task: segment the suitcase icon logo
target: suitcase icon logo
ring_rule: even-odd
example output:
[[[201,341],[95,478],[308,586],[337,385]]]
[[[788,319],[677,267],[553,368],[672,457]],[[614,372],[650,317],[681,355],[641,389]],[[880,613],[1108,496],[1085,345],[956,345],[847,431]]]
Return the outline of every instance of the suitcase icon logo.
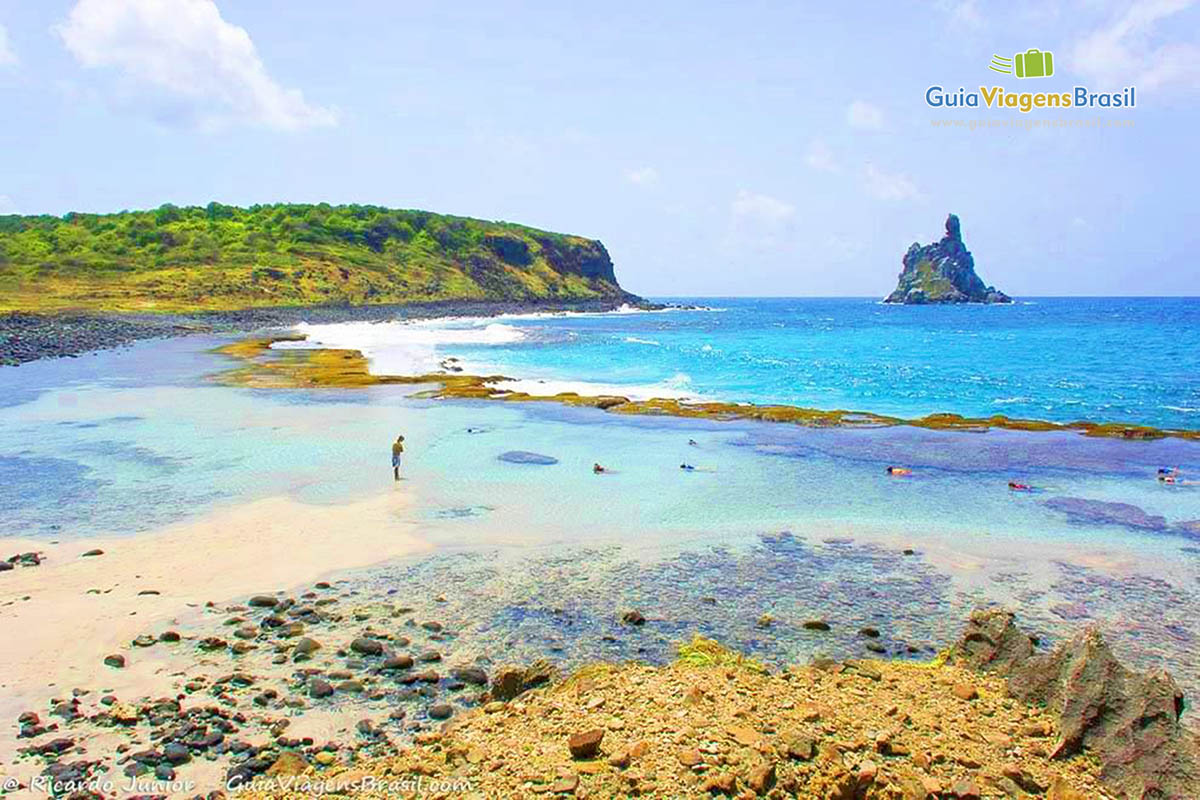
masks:
[[[1024,53],[1018,53],[1011,58],[993,55],[988,69],[1005,74],[1012,74],[1019,78],[1051,77],[1054,73],[1053,54],[1049,51],[1042,51],[1032,47]]]

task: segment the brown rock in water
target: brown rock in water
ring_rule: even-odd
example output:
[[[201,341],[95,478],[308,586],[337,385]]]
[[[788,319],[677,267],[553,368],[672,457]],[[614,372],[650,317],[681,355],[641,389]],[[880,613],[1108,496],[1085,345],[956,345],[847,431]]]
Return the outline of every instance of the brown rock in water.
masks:
[[[634,626],[643,626],[646,621],[645,616],[639,611],[634,609],[623,612],[621,619],[626,624]]]
[[[604,735],[604,730],[599,728],[574,734],[568,738],[568,746],[573,758],[582,759],[594,757],[597,753]]]
[[[971,614],[966,630],[952,649],[952,657],[972,668],[1005,674],[1014,664],[1023,662],[1033,655],[1036,642],[1016,626],[1014,613],[1001,609],[979,609]]]
[[[545,659],[539,659],[524,667],[510,665],[502,667],[495,672],[490,691],[491,697],[496,700],[508,701],[527,691],[552,682],[557,675],[557,669]]]
[[[1119,663],[1097,628],[1090,627],[1047,654],[1033,654],[1033,640],[1017,629],[1010,611],[991,610],[973,612],[968,628],[951,653],[968,664],[1006,676],[1010,693],[1023,701],[1043,705],[1058,718],[1059,737],[1052,750],[1052,757],[1065,758],[1087,750],[1101,762],[1101,778],[1119,795],[1132,798],[1200,798],[1200,750],[1195,737],[1178,723],[1183,710],[1183,694],[1166,671],[1134,672]]]

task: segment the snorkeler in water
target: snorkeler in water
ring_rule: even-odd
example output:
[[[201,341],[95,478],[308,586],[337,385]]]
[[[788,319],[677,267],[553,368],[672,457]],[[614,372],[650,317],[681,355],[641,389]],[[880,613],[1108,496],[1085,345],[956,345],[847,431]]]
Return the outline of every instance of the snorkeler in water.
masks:
[[[606,472],[606,468],[599,463],[597,461],[593,466],[592,470],[594,474],[600,474]]]
[[[888,466],[887,471],[888,475],[904,476],[912,475],[912,470],[906,467]]]
[[[1013,491],[1028,492],[1034,492],[1036,488],[1030,485],[1014,481],[1008,481],[1008,488]]]
[[[685,463],[680,463],[680,470],[691,471],[695,471],[695,466]]]
[[[689,446],[698,446],[698,442],[696,440],[692,439],[689,438],[688,443]]]

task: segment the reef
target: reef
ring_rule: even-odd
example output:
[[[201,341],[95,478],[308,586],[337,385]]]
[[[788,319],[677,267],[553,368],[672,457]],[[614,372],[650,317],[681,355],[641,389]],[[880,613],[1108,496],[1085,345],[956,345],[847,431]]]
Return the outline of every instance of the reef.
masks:
[[[1000,429],[1036,432],[1077,432],[1089,436],[1135,440],[1153,440],[1171,437],[1200,441],[1200,431],[1188,429],[1161,429],[1144,425],[1079,421],[1066,423],[1010,418],[1000,414],[978,419],[944,412],[917,418],[903,418],[859,411],[811,409],[785,405],[715,402],[690,402],[672,398],[632,399],[617,395],[588,396],[572,392],[542,395],[506,390],[503,383],[513,380],[503,375],[483,376],[441,372],[412,376],[371,375],[367,360],[359,351],[335,349],[304,349],[272,350],[274,342],[302,340],[302,335],[284,334],[250,338],[218,348],[217,352],[239,359],[242,365],[215,376],[217,380],[228,385],[258,388],[349,388],[389,384],[431,384],[435,387],[418,391],[418,397],[433,398],[484,399],[513,402],[557,402],[565,405],[594,408],[621,414],[788,423],[809,427],[878,427],[907,426],[938,430],[977,432]]]

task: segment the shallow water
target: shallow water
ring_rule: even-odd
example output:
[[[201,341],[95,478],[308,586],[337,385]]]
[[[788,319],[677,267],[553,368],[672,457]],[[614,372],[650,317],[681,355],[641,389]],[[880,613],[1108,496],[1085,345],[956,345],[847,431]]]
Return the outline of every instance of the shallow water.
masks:
[[[680,396],[863,411],[912,417],[940,411],[975,416],[1003,415],[1066,422],[1078,420],[1134,422],[1163,427],[1200,428],[1200,301],[1193,298],[1040,298],[1003,306],[896,307],[865,299],[683,299],[711,310],[560,316],[540,314],[417,324],[365,324],[304,327],[309,335],[327,344],[365,350],[379,373],[421,374],[447,356],[461,357],[468,372],[529,379],[511,387],[539,395],[572,390],[585,394],[618,393],[633,397]]]
[[[0,536],[68,537],[145,531],[229,503],[283,493],[311,503],[334,503],[394,489],[388,459],[395,433],[406,435],[405,483],[417,499],[411,511],[440,552],[432,558],[399,562],[359,573],[362,587],[419,599],[443,592],[449,601],[441,608],[478,652],[530,657],[548,651],[568,663],[596,657],[667,659],[674,643],[699,631],[777,663],[814,654],[863,654],[860,626],[879,627],[888,654],[920,657],[955,636],[968,609],[980,601],[1020,604],[1023,619],[1050,639],[1098,619],[1135,664],[1165,664],[1191,692],[1200,686],[1195,640],[1200,630],[1200,546],[1179,523],[1200,518],[1200,488],[1157,483],[1154,470],[1165,463],[1200,472],[1200,444],[1185,441],[1129,442],[1068,434],[956,433],[915,429],[829,430],[757,423],[635,418],[545,404],[411,400],[412,386],[358,390],[248,390],[220,386],[207,378],[230,363],[208,351],[218,340],[193,338],[142,343],[121,351],[0,370]],[[1062,497],[1129,504],[1164,520],[1157,530],[1129,526],[1129,517],[1111,513],[1082,522],[1044,503]],[[651,621],[635,638],[611,636],[621,607],[640,607]],[[515,449],[553,456],[554,465],[510,463],[497,457]],[[799,627],[809,616],[830,619],[835,629],[822,637]],[[1013,478],[1044,488],[1037,494],[1011,493],[1005,484]],[[883,468],[898,462],[913,467],[912,477],[890,478]],[[764,612],[778,619],[770,628],[755,625]],[[593,475],[597,460],[612,471]]]

